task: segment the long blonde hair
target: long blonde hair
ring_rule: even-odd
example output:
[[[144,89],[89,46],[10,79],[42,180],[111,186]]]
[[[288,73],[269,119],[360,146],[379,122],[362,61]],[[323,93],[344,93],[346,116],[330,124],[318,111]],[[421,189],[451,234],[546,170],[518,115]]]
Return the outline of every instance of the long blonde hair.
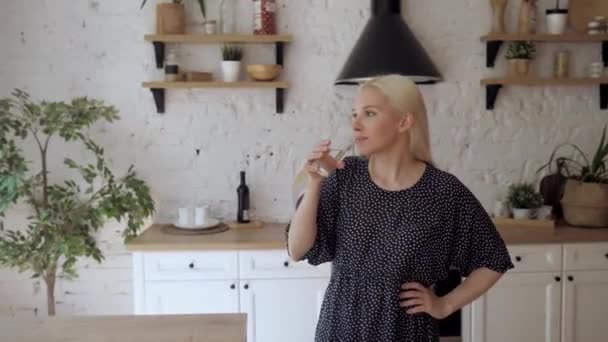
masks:
[[[391,106],[401,114],[412,113],[414,117],[414,124],[409,131],[409,139],[410,151],[415,159],[433,164],[430,143],[430,137],[427,113],[423,97],[417,85],[408,77],[396,74],[379,76],[365,82],[361,85],[361,89],[368,87],[374,87],[384,94]]]

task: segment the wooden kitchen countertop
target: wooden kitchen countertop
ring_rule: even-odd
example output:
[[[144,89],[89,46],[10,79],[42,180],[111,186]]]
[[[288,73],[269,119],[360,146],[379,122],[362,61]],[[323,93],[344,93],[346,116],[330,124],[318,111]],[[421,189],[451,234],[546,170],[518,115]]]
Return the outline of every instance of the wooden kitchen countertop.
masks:
[[[105,316],[62,317],[40,318],[0,318],[0,341],[23,342],[61,342],[65,341],[78,342],[146,342],[150,341],[161,342],[245,342],[246,332],[246,314],[209,314],[207,315],[173,315]]]
[[[263,228],[255,229],[231,229],[222,233],[207,235],[188,236],[168,235],[160,231],[163,224],[155,224],[127,244],[127,249],[131,251],[163,251],[186,250],[240,250],[263,249],[286,249],[285,236],[285,223],[267,223]],[[608,229],[594,229],[573,227],[559,225],[550,233],[528,229],[498,226],[498,231],[508,245],[595,242],[608,242]]]

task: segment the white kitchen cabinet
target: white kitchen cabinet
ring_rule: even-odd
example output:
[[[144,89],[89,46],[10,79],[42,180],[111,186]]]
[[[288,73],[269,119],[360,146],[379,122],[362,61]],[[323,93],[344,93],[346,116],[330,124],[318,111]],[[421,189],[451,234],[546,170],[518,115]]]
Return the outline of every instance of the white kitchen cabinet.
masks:
[[[608,334],[608,271],[573,271],[571,272],[566,272],[566,280],[564,284],[564,317],[563,321],[564,327],[564,342],[606,342]]]
[[[322,301],[328,282],[328,278],[312,278],[308,279],[283,279],[275,280],[265,279],[241,281],[241,311],[248,314],[248,342],[309,342],[314,340],[315,330]]]
[[[304,262],[295,263],[291,262],[285,250],[262,250],[256,251],[170,252],[135,252],[133,258],[135,314],[184,314],[207,313],[234,313],[243,312],[248,314],[248,342],[277,342],[281,341],[308,342],[313,340],[321,304],[331,273],[330,263],[318,267],[314,267]]]
[[[561,318],[561,278],[559,273],[508,273],[503,276],[499,282],[488,293],[477,300],[470,306],[473,317],[472,336],[471,342],[556,342],[560,340]]]
[[[145,312],[148,314],[192,314],[215,313],[239,313],[239,294],[236,281],[216,280],[210,280],[208,281],[154,281],[146,285],[145,302]]]
[[[577,243],[560,245],[535,245],[508,247],[516,267],[504,275],[498,283],[486,294],[463,309],[463,342],[500,342],[504,341],[559,342],[605,342],[608,335],[608,256],[608,243]]]

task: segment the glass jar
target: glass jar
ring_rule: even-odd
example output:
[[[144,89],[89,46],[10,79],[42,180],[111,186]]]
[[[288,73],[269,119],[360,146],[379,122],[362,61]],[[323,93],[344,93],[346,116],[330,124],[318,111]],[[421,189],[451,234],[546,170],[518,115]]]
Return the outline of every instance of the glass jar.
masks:
[[[254,8],[254,34],[259,35],[271,35],[277,33],[276,26],[276,18],[277,6],[275,0],[253,0]]]
[[[165,60],[165,80],[169,82],[179,81],[179,68],[177,60],[177,53],[175,48],[169,48]]]
[[[569,76],[570,53],[568,50],[564,50],[556,52],[554,62],[554,77],[559,78],[565,78]]]
[[[236,0],[222,0],[220,4],[220,24],[219,22],[220,27],[219,32],[222,34],[234,34],[236,30],[236,18],[235,20],[236,12]]]

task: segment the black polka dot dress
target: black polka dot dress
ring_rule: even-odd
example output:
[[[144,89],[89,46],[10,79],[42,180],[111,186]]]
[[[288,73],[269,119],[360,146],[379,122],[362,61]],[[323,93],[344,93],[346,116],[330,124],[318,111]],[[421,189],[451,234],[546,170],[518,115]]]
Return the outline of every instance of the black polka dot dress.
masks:
[[[317,219],[318,231],[315,243],[303,258],[313,265],[332,261],[332,274],[324,299],[316,331],[315,342],[439,342],[438,322],[426,313],[408,314],[399,305],[399,286],[406,282],[418,282],[428,287],[448,277],[449,268],[456,268],[466,277],[475,269],[484,267],[503,273],[514,267],[503,240],[497,232],[489,216],[474,195],[456,177],[429,164],[418,182],[408,189],[397,191],[384,190],[375,184],[368,173],[368,161],[361,157],[347,157],[344,168],[333,173],[322,182]]]

